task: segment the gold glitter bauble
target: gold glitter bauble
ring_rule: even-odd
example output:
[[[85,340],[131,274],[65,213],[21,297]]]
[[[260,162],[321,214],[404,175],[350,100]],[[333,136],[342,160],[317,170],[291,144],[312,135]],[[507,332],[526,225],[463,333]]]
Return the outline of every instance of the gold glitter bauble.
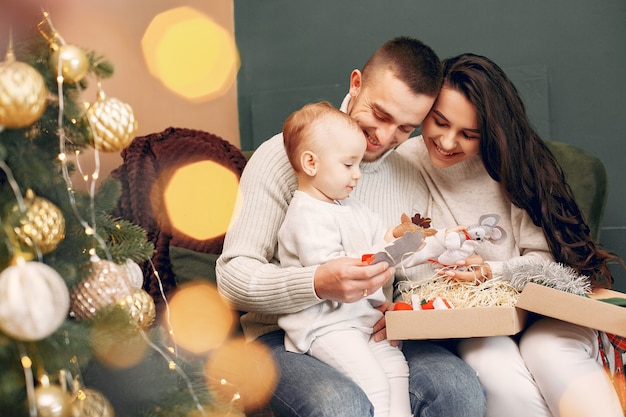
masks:
[[[146,329],[154,322],[156,315],[156,310],[154,301],[151,295],[142,289],[135,288],[132,294],[120,300],[118,304],[128,313],[131,318],[131,323],[135,324],[142,329]]]
[[[82,281],[72,289],[71,296],[71,301],[70,314],[78,319],[89,319],[94,317],[100,309],[114,305],[124,298],[131,295],[132,288],[128,281],[125,270],[120,266],[110,261],[97,259],[92,260],[89,276]]]
[[[47,386],[39,386],[35,388],[35,400],[38,417],[71,417],[71,412],[70,397],[68,393],[63,390],[59,385],[49,385]]]
[[[114,417],[115,413],[113,407],[107,398],[101,393],[93,389],[85,388],[81,388],[76,391],[71,404],[72,410],[72,417]]]
[[[7,128],[24,128],[36,122],[42,115],[46,107],[46,100],[48,93],[44,80],[41,74],[28,64],[16,61],[10,49],[6,55],[6,60],[0,63],[0,126]]]
[[[93,131],[93,146],[97,149],[104,152],[118,152],[126,148],[130,143],[134,137],[138,129],[138,124],[131,106],[115,98],[107,98],[102,90],[98,94],[98,100],[90,106],[87,111],[87,116]]]
[[[59,64],[64,82],[75,83],[83,79],[89,70],[89,60],[84,50],[77,46],[65,44],[67,45],[54,46],[53,50],[49,58],[49,63],[53,73],[58,76],[59,74]]]
[[[32,190],[27,190],[24,202],[26,209],[26,213],[22,212],[16,203],[10,212],[5,225],[5,229],[10,229],[17,239],[22,250],[28,250],[35,254],[38,248],[42,255],[53,251],[65,237],[65,220],[62,211],[55,205],[45,198],[35,196]]]
[[[67,317],[70,303],[69,291],[65,282],[58,272],[46,264],[38,262],[18,262],[18,264],[5,268],[0,274],[0,329],[6,334],[18,340],[27,341],[34,341],[43,339],[55,332]]]

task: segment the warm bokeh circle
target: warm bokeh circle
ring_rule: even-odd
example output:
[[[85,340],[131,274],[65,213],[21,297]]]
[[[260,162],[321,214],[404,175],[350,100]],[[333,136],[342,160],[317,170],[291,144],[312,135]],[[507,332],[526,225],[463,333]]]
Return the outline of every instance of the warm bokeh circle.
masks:
[[[171,176],[163,192],[163,199],[169,223],[178,231],[196,240],[207,240],[224,234],[228,228],[235,206],[238,189],[239,179],[236,173],[221,164],[206,160],[185,165],[177,169]]]
[[[221,96],[234,84],[240,64],[239,54],[232,34],[216,23],[208,16],[190,7],[185,6],[168,10],[157,15],[150,23],[142,39],[142,48],[145,61],[151,74],[161,81],[167,88],[187,99],[196,102],[207,101]]]
[[[214,285],[207,282],[197,281],[181,285],[169,302],[169,323],[174,342],[179,346],[193,353],[205,353],[217,348],[227,339],[235,323],[235,315],[229,304],[218,292]]]
[[[272,393],[276,386],[278,379],[278,371],[268,347],[256,341],[247,342],[242,338],[234,338],[229,340],[217,350],[211,353],[205,364],[205,377],[209,386],[225,401],[229,401],[238,396],[236,402],[244,411],[249,412],[264,407],[269,401]]]

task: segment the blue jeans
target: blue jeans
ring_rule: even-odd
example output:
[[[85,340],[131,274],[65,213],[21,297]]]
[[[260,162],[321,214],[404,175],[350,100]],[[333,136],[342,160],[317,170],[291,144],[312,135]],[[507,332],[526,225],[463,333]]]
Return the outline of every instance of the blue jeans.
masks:
[[[284,333],[280,330],[261,336],[258,340],[270,348],[280,372],[281,377],[271,400],[272,409],[282,417],[361,417],[374,416],[373,407],[364,392],[351,380],[335,369],[308,355],[287,352],[284,347]],[[410,391],[412,412],[415,417],[484,417],[486,410],[486,402],[482,388],[474,371],[458,357],[440,345],[427,341],[404,341],[403,350],[409,364],[410,372]]]

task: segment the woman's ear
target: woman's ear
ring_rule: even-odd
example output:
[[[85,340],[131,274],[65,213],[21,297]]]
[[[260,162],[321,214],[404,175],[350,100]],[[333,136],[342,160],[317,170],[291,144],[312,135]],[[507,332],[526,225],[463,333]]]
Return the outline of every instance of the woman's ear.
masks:
[[[315,153],[307,150],[301,154],[301,163],[302,169],[304,173],[310,176],[314,176],[316,174],[318,161]]]

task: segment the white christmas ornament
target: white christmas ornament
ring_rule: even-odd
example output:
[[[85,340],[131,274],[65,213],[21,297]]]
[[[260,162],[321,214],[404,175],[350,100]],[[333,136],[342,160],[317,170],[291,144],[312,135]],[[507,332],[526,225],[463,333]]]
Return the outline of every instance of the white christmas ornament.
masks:
[[[123,265],[122,265],[126,271],[128,275],[129,281],[132,287],[137,289],[141,289],[143,285],[144,278],[142,269],[137,263],[130,259],[127,259]]]
[[[66,318],[69,310],[70,298],[68,289],[62,277],[51,267],[43,263],[31,261],[19,263],[8,267],[0,273],[0,329],[8,335],[22,341],[36,341],[47,337],[56,331]]]

